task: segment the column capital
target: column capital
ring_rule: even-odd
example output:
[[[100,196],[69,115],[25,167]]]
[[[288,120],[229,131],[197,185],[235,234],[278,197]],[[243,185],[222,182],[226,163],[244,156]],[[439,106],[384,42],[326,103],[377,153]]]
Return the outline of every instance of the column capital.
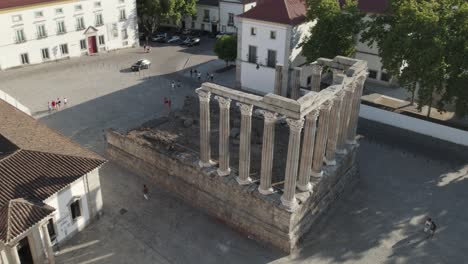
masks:
[[[322,110],[330,110],[333,105],[333,102],[330,100],[328,100],[326,101],[320,105],[319,109]]]
[[[313,63],[311,64],[312,74],[317,75],[321,73],[322,72],[323,66],[317,63]]]
[[[312,110],[309,114],[308,113],[305,117],[306,120],[311,121],[315,121],[317,118],[319,114],[319,112],[316,108],[315,110]]]
[[[230,104],[232,100],[229,98],[227,98],[219,96],[218,96],[213,97],[219,102],[219,107],[222,109],[226,109],[230,108]]]
[[[345,94],[344,90],[341,90],[335,94],[337,95],[332,99],[335,101],[342,101],[342,98],[343,100]]]
[[[303,118],[299,119],[296,119],[286,118],[286,122],[287,122],[290,129],[292,131],[296,132],[300,132],[302,129],[304,124],[304,120]]]
[[[263,115],[264,117],[264,122],[268,124],[274,123],[276,122],[278,118],[278,114],[276,113],[271,112],[264,110],[259,110],[259,113]]]
[[[196,93],[198,94],[199,98],[200,101],[203,102],[208,102],[210,101],[211,93],[212,92],[202,90],[199,88],[200,89],[196,89]]]
[[[241,103],[237,103],[236,105],[240,108],[241,112],[242,115],[245,116],[252,116],[253,105]]]

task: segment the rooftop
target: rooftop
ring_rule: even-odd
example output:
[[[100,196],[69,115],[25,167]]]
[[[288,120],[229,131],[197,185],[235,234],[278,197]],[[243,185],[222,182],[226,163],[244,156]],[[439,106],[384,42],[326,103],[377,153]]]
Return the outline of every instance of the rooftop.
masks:
[[[0,0],[0,9],[5,9],[12,8],[23,7],[32,5],[36,5],[43,4],[51,2],[63,2],[63,0]]]

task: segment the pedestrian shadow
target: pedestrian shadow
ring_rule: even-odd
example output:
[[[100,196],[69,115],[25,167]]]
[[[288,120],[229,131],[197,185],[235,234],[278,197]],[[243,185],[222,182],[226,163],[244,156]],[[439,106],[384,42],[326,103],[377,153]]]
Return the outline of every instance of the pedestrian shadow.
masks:
[[[413,248],[417,246],[421,243],[425,241],[427,237],[427,234],[423,232],[416,231],[405,238],[399,241],[392,246],[393,251],[394,250],[397,250],[402,249],[406,247],[411,247]]]
[[[131,68],[129,67],[130,68],[125,68],[120,70],[119,72],[124,73],[129,73],[133,72]]]

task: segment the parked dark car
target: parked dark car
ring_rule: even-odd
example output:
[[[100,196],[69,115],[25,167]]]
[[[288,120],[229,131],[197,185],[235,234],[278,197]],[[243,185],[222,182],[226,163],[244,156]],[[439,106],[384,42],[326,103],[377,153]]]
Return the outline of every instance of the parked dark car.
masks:
[[[201,44],[200,43],[200,38],[192,38],[186,45],[189,47],[193,46]]]
[[[154,42],[159,42],[163,43],[166,42],[167,38],[168,38],[168,34],[166,33],[162,33],[160,34],[156,34],[152,36],[151,40]]]
[[[131,66],[131,70],[134,71],[139,71],[143,69],[149,69],[151,65],[151,62],[149,60],[145,59],[140,59],[142,60],[138,60],[136,63]]]

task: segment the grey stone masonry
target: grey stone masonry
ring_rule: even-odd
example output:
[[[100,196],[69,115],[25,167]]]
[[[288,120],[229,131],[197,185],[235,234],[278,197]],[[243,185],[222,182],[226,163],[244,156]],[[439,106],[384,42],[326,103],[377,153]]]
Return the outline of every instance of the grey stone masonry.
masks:
[[[314,91],[319,92],[320,90],[320,86],[322,75],[322,69],[323,69],[322,65],[316,63],[312,63],[314,64],[311,64],[312,69],[311,86],[311,90]]]
[[[281,197],[281,201],[284,206],[289,210],[293,211],[297,207],[297,202],[295,197],[295,193],[299,160],[301,137],[301,131],[303,127],[304,123],[304,119],[293,119],[287,118],[286,121],[288,124],[290,129],[287,158],[285,174],[284,192]]]
[[[196,91],[199,97],[200,105],[200,156],[199,167],[208,167],[214,165],[214,163],[211,159],[210,133],[210,103],[209,105],[211,93],[206,91],[204,91],[199,88]]]
[[[310,182],[311,168],[312,161],[313,157],[314,148],[317,123],[318,111],[314,110],[305,117],[305,121],[304,136],[302,146],[302,152],[301,156],[299,172],[299,176],[297,184],[298,189],[302,191],[312,191],[312,186]]]
[[[252,179],[250,177],[250,164],[251,142],[251,131],[252,115],[253,105],[247,104],[237,103],[241,111],[241,127],[240,136],[239,175],[236,179],[239,184],[244,185],[252,183]]]
[[[274,94],[279,95],[281,95],[282,79],[283,66],[281,65],[276,65],[275,70],[275,77],[274,90]]]
[[[217,171],[219,176],[226,176],[230,174],[229,159],[230,159],[229,150],[229,144],[230,122],[230,107],[231,99],[218,96],[215,96],[215,99],[218,101],[220,109],[219,130],[219,167]]]
[[[263,139],[262,148],[261,170],[260,181],[260,185],[258,189],[261,194],[266,195],[273,193],[272,184],[272,177],[273,157],[274,153],[275,133],[275,126],[278,114],[263,110],[259,110],[262,115],[263,113],[264,119]]]
[[[325,163],[332,166],[336,165],[335,157],[335,153],[337,148],[337,142],[340,129],[340,119],[341,103],[343,99],[344,94],[343,90],[336,94],[338,95],[333,100],[333,105],[331,109],[329,126],[328,131],[328,136],[326,150],[325,159]]]
[[[321,177],[323,174],[322,168],[327,140],[328,132],[328,126],[330,109],[332,105],[331,101],[327,101],[320,106],[319,120],[318,123],[318,128],[314,150],[312,165],[312,170],[311,174],[315,177]]]
[[[300,94],[300,82],[301,68],[297,67],[295,67],[292,72],[292,78],[291,95],[291,99],[296,100],[299,98]]]
[[[350,119],[348,129],[348,135],[347,139],[348,143],[353,144],[357,144],[356,139],[357,120],[359,115],[360,103],[363,90],[364,83],[366,79],[367,75],[367,73],[360,75],[357,79],[355,83],[355,88],[354,93],[352,99],[352,107],[350,115]]]

